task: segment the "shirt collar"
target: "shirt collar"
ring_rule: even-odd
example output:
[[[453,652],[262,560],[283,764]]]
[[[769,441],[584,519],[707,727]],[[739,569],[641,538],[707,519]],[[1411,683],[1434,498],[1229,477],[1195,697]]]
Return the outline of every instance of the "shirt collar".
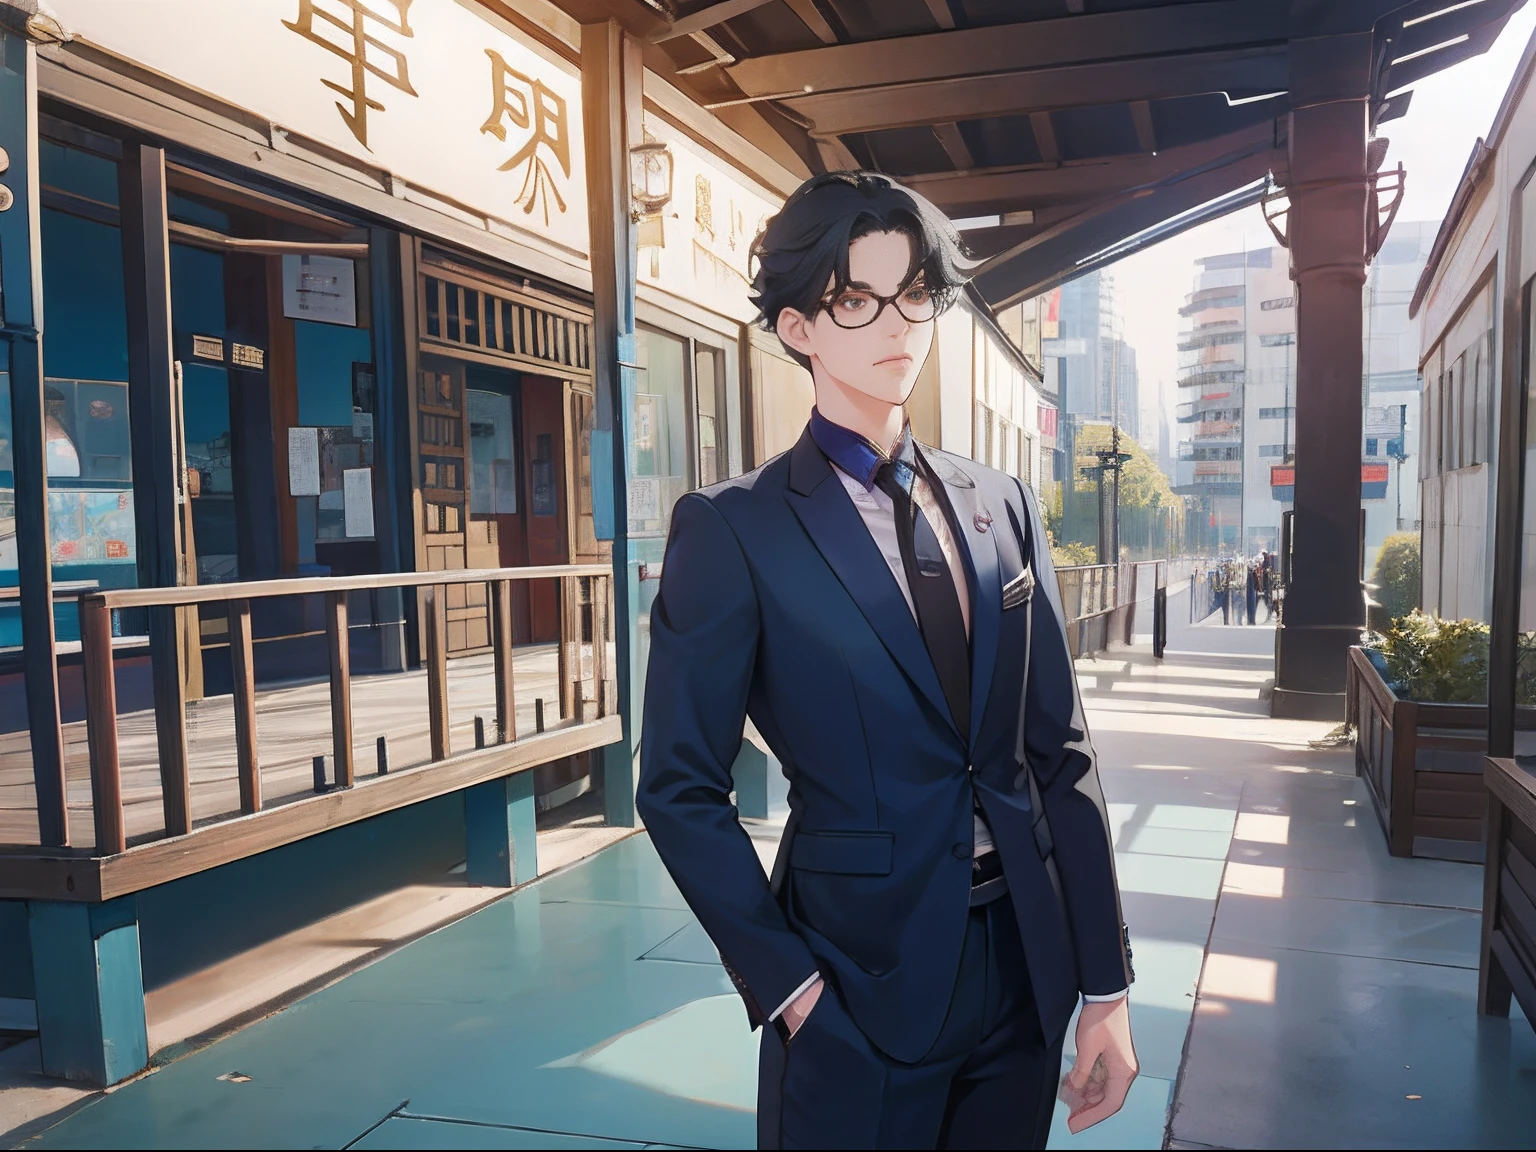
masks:
[[[869,491],[874,488],[876,475],[882,464],[894,459],[902,462],[915,472],[916,464],[916,450],[909,423],[904,421],[900,436],[889,453],[883,451],[867,438],[827,419],[814,407],[810,419],[810,430],[813,440],[831,462]]]

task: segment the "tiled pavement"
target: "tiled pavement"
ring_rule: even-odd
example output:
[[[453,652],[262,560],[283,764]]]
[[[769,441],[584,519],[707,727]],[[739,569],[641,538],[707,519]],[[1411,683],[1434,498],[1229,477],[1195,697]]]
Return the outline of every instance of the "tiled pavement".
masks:
[[[1478,1022],[1473,1010],[1480,870],[1470,865],[1390,859],[1347,752],[1309,749],[1327,725],[1269,720],[1258,694],[1270,670],[1271,630],[1202,627],[1177,633],[1163,667],[1134,654],[1080,665],[1115,828],[1125,909],[1137,950],[1133,1019],[1143,1071],[1122,1114],[1074,1139],[1057,1120],[1052,1147],[1107,1148],[1218,1147],[1530,1147],[1536,1134],[1536,1038],[1523,1020]],[[718,960],[641,835],[412,944],[280,1013],[98,1100],[32,1142],[38,1147],[751,1147],[755,1048]],[[752,829],[765,852],[778,832],[771,823]]]

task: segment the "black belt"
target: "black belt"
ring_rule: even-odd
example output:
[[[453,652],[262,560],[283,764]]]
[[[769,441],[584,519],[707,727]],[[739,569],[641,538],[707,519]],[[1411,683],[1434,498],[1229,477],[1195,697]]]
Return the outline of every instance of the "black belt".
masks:
[[[970,895],[970,906],[975,907],[985,905],[1002,896],[1008,891],[1007,883],[999,853],[993,850],[987,852],[973,862],[972,883]]]

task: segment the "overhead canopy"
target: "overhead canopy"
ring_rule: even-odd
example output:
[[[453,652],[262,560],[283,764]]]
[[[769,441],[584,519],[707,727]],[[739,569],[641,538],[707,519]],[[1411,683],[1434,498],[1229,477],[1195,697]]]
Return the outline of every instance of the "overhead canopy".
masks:
[[[996,307],[1027,297],[1136,247],[1258,198],[1268,177],[1285,184],[1293,40],[1371,32],[1376,46],[1370,101],[1372,127],[1403,113],[1418,79],[1487,49],[1521,0],[992,0],[567,0],[563,5],[581,20],[611,14],[650,43],[646,58],[741,130],[772,134],[774,147],[794,153],[808,171],[859,166],[888,172],[917,188],[956,218],[968,218],[967,239],[976,254],[990,258],[976,281],[981,295]]]

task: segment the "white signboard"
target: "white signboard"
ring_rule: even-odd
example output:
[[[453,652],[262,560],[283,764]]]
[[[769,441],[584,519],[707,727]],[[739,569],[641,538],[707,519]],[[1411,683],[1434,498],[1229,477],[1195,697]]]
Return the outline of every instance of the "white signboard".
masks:
[[[662,118],[647,110],[644,119],[645,132],[666,145],[673,158],[673,199],[664,211],[663,228],[642,229],[637,278],[736,319],[749,320],[756,315],[746,296],[750,283],[749,254],[753,240],[780,204]],[[646,239],[661,239],[661,245],[645,245]]]
[[[288,433],[289,451],[289,496],[320,496],[320,482],[318,429],[314,427],[291,427]]]
[[[345,536],[349,538],[362,538],[371,537],[375,534],[371,482],[371,468],[344,469],[343,479]]]
[[[421,187],[543,236],[579,256],[588,251],[579,73],[520,37],[511,26],[481,7],[461,0],[50,0],[49,9],[71,37],[259,115],[289,133],[312,138]]]
[[[356,327],[356,295],[355,266],[352,260],[337,256],[307,255],[285,255],[282,259],[283,309],[285,317]]]

